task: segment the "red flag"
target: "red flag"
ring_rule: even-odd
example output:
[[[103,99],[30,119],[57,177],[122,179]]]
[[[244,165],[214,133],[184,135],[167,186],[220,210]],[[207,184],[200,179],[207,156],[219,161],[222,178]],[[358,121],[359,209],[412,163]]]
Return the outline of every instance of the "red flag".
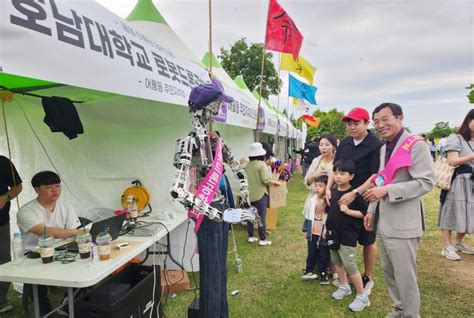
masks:
[[[270,50],[287,53],[292,53],[294,60],[297,60],[302,43],[303,37],[296,26],[293,21],[283,8],[280,6],[276,0],[270,0],[267,21],[267,29],[265,43],[265,49]]]

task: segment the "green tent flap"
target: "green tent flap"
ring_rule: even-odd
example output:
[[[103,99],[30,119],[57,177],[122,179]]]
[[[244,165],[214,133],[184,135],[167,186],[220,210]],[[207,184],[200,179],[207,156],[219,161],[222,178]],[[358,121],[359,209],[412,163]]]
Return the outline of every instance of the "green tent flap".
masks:
[[[0,86],[3,86],[11,90],[18,90],[25,91],[37,89],[40,89],[44,87],[56,86],[60,84],[52,82],[41,80],[25,77],[18,76],[5,73],[0,73]]]
[[[148,21],[165,24],[169,25],[159,12],[152,2],[152,0],[139,0],[135,7],[125,20],[130,21]]]
[[[209,52],[206,52],[202,60],[202,63],[207,67],[209,67],[210,63]],[[212,57],[212,66],[216,68],[222,68],[221,64],[219,62],[213,54]]]
[[[245,82],[242,75],[238,75],[234,80],[238,87],[242,89],[247,89],[248,91],[248,87]]]

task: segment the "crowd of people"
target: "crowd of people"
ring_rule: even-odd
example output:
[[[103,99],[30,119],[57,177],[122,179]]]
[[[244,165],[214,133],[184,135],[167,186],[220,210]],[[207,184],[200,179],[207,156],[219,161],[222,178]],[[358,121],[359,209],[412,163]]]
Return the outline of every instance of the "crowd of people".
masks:
[[[374,109],[370,118],[368,111],[362,108],[354,108],[341,120],[346,123],[348,136],[337,145],[335,137],[328,135],[311,138],[311,144],[319,142],[319,153],[303,171],[305,185],[310,190],[303,207],[304,222],[303,231],[307,240],[308,252],[302,280],[315,280],[319,277],[321,285],[328,285],[328,273],[332,273],[333,283],[338,289],[331,294],[334,299],[342,299],[352,293],[349,278],[357,293],[349,308],[353,311],[360,311],[370,305],[369,297],[374,286],[373,271],[379,253],[385,281],[393,306],[387,317],[419,317],[420,307],[420,295],[417,279],[416,261],[418,245],[425,227],[422,197],[433,189],[435,182],[433,161],[439,156],[446,156],[449,164],[455,167],[450,190],[441,190],[438,225],[441,229],[443,242],[442,256],[450,260],[460,260],[459,253],[474,254],[474,250],[463,241],[465,235],[474,232],[474,151],[474,109],[470,110],[456,132],[447,137],[443,136],[437,146],[433,138],[427,139],[410,134],[403,126],[404,113],[401,107],[393,103],[384,103]],[[357,243],[363,246],[364,272],[361,274],[355,261]],[[378,137],[367,130],[371,119]],[[309,154],[311,148],[307,147],[301,154]],[[451,237],[453,230],[456,234],[453,242]]]
[[[337,288],[332,294],[333,298],[339,300],[352,294],[351,281],[357,295],[348,307],[353,311],[362,311],[371,304],[369,298],[375,285],[373,273],[379,254],[386,286],[393,303],[389,317],[418,317],[420,310],[420,295],[417,279],[416,259],[419,241],[425,228],[422,196],[434,189],[434,160],[438,156],[446,156],[449,164],[455,167],[450,190],[441,191],[438,224],[441,230],[443,243],[441,256],[454,261],[462,259],[459,253],[474,254],[474,250],[464,242],[464,235],[474,233],[474,109],[470,110],[456,132],[440,140],[437,146],[433,139],[426,139],[410,134],[403,126],[404,115],[401,106],[393,103],[383,103],[374,109],[371,117],[366,109],[359,107],[353,109],[343,117],[348,136],[339,142],[334,136],[327,134],[312,139],[300,153],[303,157],[304,184],[309,190],[303,208],[304,222],[302,227],[307,243],[306,266],[301,278],[306,281],[319,279],[321,285],[330,285],[329,277]],[[60,202],[61,180],[55,172],[43,171],[34,176],[30,182],[38,196],[18,210],[17,221],[27,249],[32,249],[46,232],[56,238],[75,237],[80,222],[73,209]],[[261,221],[256,238],[252,222],[248,224],[248,242],[268,247],[273,243],[268,239],[265,224],[269,185],[281,186],[281,182],[273,178],[268,165],[276,160],[268,144],[255,143],[250,146],[248,159],[242,160],[248,180],[251,205],[256,207]],[[14,165],[8,158],[0,156],[0,265],[11,260],[9,211],[11,203],[22,191],[22,180]],[[7,298],[9,283],[0,283],[0,313],[13,309]],[[40,310],[42,314],[51,310],[46,287],[39,287]],[[363,271],[359,270],[356,257],[358,243],[363,247]],[[371,120],[378,136],[368,130]],[[451,232],[456,232],[454,240]]]

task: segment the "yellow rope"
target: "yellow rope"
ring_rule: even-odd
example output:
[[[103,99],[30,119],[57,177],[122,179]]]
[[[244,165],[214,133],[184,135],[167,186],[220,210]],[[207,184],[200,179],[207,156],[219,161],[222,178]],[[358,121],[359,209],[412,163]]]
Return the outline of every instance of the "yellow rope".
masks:
[[[15,187],[17,184],[14,168],[11,158],[12,157],[11,153],[11,149],[9,136],[7,126],[5,107],[5,103],[7,102],[11,102],[13,97],[13,93],[10,91],[1,90],[3,91],[0,91],[0,97],[2,100],[2,109],[4,125],[5,132],[7,144],[8,153],[8,157],[10,164],[11,173],[13,180],[13,186]],[[18,194],[16,197],[16,201],[18,210],[20,209]]]

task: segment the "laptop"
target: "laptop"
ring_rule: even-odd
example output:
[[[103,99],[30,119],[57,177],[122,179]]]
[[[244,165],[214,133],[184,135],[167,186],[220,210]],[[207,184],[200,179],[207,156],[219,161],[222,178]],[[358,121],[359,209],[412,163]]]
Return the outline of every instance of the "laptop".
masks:
[[[119,235],[121,229],[126,216],[124,213],[119,215],[113,216],[93,223],[89,233],[90,233],[93,242],[96,240],[97,235],[105,229],[107,229],[112,238],[112,240],[116,240]],[[78,252],[78,244],[74,241],[61,246],[56,247],[56,250],[66,250],[72,252]]]

